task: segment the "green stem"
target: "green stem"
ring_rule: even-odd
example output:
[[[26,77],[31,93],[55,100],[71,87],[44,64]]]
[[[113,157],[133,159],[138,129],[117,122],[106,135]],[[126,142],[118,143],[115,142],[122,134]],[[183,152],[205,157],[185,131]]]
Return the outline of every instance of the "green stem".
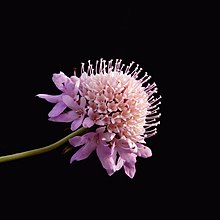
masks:
[[[15,160],[29,157],[45,153],[53,150],[57,148],[65,143],[71,138],[75,136],[82,135],[80,134],[87,133],[85,132],[89,129],[82,127],[63,138],[56,142],[52,144],[48,145],[47,146],[36,149],[26,151],[9,155],[3,156],[0,157],[0,163],[7,162]]]

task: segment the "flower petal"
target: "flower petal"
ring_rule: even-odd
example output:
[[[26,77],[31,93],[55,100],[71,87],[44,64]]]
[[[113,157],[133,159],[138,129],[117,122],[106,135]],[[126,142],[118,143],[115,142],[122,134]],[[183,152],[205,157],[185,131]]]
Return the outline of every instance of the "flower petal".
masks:
[[[119,147],[118,149],[117,147],[118,152],[122,159],[129,163],[136,163],[136,159],[137,155],[128,151],[129,150],[125,149]]]
[[[101,126],[105,125],[105,122],[102,120],[98,120],[97,119],[96,124]]]
[[[81,97],[80,102],[80,107],[84,109],[86,105],[86,99],[83,97]]]
[[[64,84],[67,82],[68,78],[63,72],[58,73],[60,74],[56,73],[54,73],[52,79],[54,83],[59,90],[64,91]]]
[[[63,95],[62,100],[69,108],[74,110],[79,108],[79,105],[75,102],[73,98],[68,95]]]
[[[113,133],[105,132],[104,134],[103,132],[102,139],[103,140],[108,142],[112,140],[113,140],[113,139],[115,135],[115,133]]]
[[[71,163],[75,160],[77,161],[85,159],[94,151],[96,146],[93,142],[90,142],[88,143],[82,147],[71,157],[70,162]]]
[[[114,174],[116,170],[114,169],[109,169],[111,170],[106,169],[107,172],[109,176],[113,175]]]
[[[78,92],[80,83],[80,79],[79,78],[75,76],[71,76],[68,80],[65,85],[65,93],[71,96],[71,97],[75,97]]]
[[[69,142],[72,146],[77,147],[84,144],[83,138],[80,136],[76,136],[74,137],[69,139]]]
[[[83,123],[83,127],[88,128],[92,127],[94,125],[94,121],[92,120],[88,117],[84,119]]]
[[[83,119],[83,117],[79,117],[79,118],[74,120],[71,125],[71,130],[74,131],[78,128],[79,128],[82,123]]]
[[[105,132],[105,127],[100,127],[96,129],[96,132],[100,134],[101,135],[103,135],[104,130]]]
[[[67,106],[62,102],[58,102],[52,109],[48,114],[49,117],[55,117],[62,113],[66,108]]]
[[[91,142],[96,134],[95,132],[89,132],[81,136],[76,136],[72,138],[69,139],[69,143],[75,147],[82,145],[88,142]]]
[[[125,162],[124,166],[124,170],[126,174],[127,175],[131,178],[133,178],[136,172],[136,169],[135,164],[133,164]]]
[[[97,146],[96,151],[98,157],[101,162],[103,167],[110,172],[111,171],[115,171],[115,165],[114,160],[111,153],[112,153],[110,147],[106,144],[103,142]]]
[[[66,113],[63,113],[55,117],[53,117],[49,118],[50,121],[59,122],[71,122],[77,118],[78,118],[78,114],[73,111],[70,111]]]
[[[41,94],[37,94],[36,96],[40,98],[42,98],[46,100],[51,103],[56,103],[60,101],[61,101],[61,99],[62,95],[55,95]]]
[[[125,162],[125,160],[124,160],[120,157],[119,156],[116,166],[116,170],[120,170],[121,169]]]
[[[143,145],[139,143],[137,143],[138,151],[137,150],[137,155],[144,158],[151,157],[152,156],[152,152],[151,149],[146,146]]]

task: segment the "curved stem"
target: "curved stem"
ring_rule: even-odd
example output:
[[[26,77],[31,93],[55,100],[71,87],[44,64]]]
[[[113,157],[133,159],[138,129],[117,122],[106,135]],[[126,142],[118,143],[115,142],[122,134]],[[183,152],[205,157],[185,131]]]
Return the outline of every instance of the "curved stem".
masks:
[[[89,129],[82,127],[63,138],[56,142],[52,144],[48,145],[47,146],[36,149],[26,151],[9,155],[4,156],[0,156],[0,163],[11,161],[15,160],[29,157],[45,153],[53,150],[57,148],[65,143],[71,138],[75,136],[80,135],[84,133]]]

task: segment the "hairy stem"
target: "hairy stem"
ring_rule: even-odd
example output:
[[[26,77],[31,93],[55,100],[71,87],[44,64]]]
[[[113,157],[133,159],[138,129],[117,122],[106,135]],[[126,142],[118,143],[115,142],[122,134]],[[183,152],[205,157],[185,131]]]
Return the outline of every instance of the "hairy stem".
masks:
[[[45,153],[53,150],[59,147],[65,143],[71,138],[75,136],[77,136],[82,135],[82,134],[87,132],[88,129],[82,127],[68,135],[56,142],[52,144],[48,145],[47,146],[36,149],[26,151],[18,153],[8,155],[4,156],[0,156],[0,163],[8,162],[11,161],[16,160],[33,156]]]

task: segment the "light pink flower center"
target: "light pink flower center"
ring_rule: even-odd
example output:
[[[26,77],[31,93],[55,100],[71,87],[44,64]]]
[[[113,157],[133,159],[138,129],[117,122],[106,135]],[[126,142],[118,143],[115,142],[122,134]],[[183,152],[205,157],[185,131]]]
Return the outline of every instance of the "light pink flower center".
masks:
[[[95,74],[93,68],[89,60],[89,64],[87,72],[84,71],[84,64],[82,64],[81,91],[87,100],[89,108],[93,110],[94,114],[90,118],[95,122],[98,120],[102,120],[110,133],[116,133],[120,137],[124,136],[124,137],[133,141],[140,141],[145,137],[153,136],[156,132],[156,130],[151,128],[160,124],[155,120],[161,116],[157,112],[159,108],[155,108],[161,103],[157,101],[161,98],[154,99],[153,93],[157,93],[157,88],[155,83],[151,84],[148,83],[147,88],[142,85],[150,79],[147,73],[141,79],[137,79],[142,68],[138,69],[138,64],[135,69],[130,74],[130,69],[133,64],[133,62],[128,66],[125,71],[122,71],[121,60],[116,60],[114,67],[112,64],[112,60],[108,62],[108,66],[101,58],[100,64],[96,63]]]

